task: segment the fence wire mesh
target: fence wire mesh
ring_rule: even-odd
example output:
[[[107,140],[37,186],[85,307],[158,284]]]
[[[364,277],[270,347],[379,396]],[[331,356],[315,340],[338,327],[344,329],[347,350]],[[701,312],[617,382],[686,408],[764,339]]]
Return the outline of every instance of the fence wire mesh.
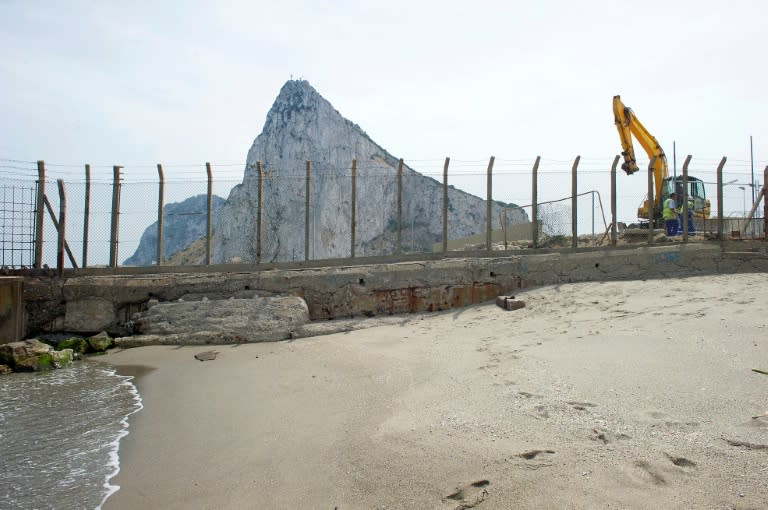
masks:
[[[0,237],[2,241],[0,248],[0,267],[31,267],[34,263],[36,208],[37,185],[33,182],[11,179],[6,179],[0,186],[1,201],[0,206]]]
[[[158,211],[161,194],[159,177],[145,167],[122,167],[120,174],[117,231],[112,232],[114,185],[112,167],[95,167],[89,181],[70,173],[65,176],[66,222],[65,240],[73,258],[65,257],[65,267],[108,266],[114,249],[118,266],[197,265],[209,263],[286,262],[448,251],[486,249],[488,240],[488,186],[492,189],[490,237],[491,249],[518,249],[532,246],[531,226],[518,227],[532,218],[532,160],[495,159],[489,180],[489,160],[450,160],[444,189],[444,159],[425,160],[403,165],[400,213],[398,217],[398,161],[383,158],[355,162],[354,185],[352,164],[337,166],[322,161],[310,163],[309,181],[304,164],[291,168],[265,163],[261,170],[261,230],[256,223],[260,181],[256,165],[244,167],[244,175],[217,177],[214,164],[211,204],[212,238],[208,239],[208,181],[204,165],[172,165],[162,182],[163,220],[162,260],[158,260]],[[572,161],[542,159],[536,176],[537,194],[538,246],[569,247],[575,222],[579,246],[606,244],[610,222],[610,160],[582,158],[579,163],[575,219],[572,198]],[[41,225],[36,225],[37,169],[32,161],[0,166],[4,179],[0,189],[1,266],[14,268],[31,267],[35,262],[35,232],[43,227],[43,263],[53,267],[57,257],[56,221],[61,207],[56,179],[63,171],[55,165],[43,184],[47,204]],[[762,206],[746,221],[761,183],[752,184],[749,167],[738,161],[724,167],[719,203],[717,185],[719,159],[694,159],[688,174],[704,181],[712,217],[694,220],[697,234],[711,237],[721,231],[728,237],[765,238]],[[642,171],[628,177],[620,171],[615,181],[620,228],[638,226],[635,214],[647,195],[647,173]],[[228,196],[241,207],[224,207]],[[444,233],[444,214],[447,218],[447,238]]]

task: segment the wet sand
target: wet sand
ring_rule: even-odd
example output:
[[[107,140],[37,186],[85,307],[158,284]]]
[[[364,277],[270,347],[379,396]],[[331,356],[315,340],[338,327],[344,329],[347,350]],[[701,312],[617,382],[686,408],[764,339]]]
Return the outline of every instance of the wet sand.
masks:
[[[275,343],[201,347],[144,347],[113,353],[101,359],[119,368],[149,367],[136,380],[145,408],[130,418],[130,434],[120,443],[121,472],[111,481],[122,487],[105,504],[107,510],[146,508],[181,509],[418,509],[767,508],[768,500],[768,377],[751,369],[768,370],[768,274],[743,274],[646,281],[571,284],[533,289],[516,294],[527,306],[510,312],[489,304],[438,313],[403,316],[399,323],[312,338]],[[216,360],[200,362],[193,355],[211,349],[218,351]]]

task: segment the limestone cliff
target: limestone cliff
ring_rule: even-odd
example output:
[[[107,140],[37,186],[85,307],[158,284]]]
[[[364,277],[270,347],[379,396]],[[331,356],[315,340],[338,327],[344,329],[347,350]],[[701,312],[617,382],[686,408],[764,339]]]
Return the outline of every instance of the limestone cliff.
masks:
[[[205,237],[207,225],[207,195],[197,195],[178,203],[166,204],[163,209],[164,259],[168,258],[190,246],[195,240]],[[124,261],[124,265],[144,266],[154,264],[157,253],[157,221],[146,228],[142,235],[138,246],[133,255]],[[212,220],[215,222],[219,212],[225,202],[223,198],[213,195],[212,200]]]
[[[356,159],[356,256],[365,256],[392,253],[396,249],[397,221],[397,159],[377,144],[357,125],[346,119],[305,80],[287,81],[268,114],[262,133],[255,140],[248,153],[243,183],[234,188],[221,211],[214,230],[214,262],[220,263],[235,260],[247,262],[256,260],[258,180],[256,163],[261,161],[263,173],[262,261],[304,260],[305,233],[306,160],[311,160],[309,259],[346,257],[350,255],[352,194],[351,161]],[[402,243],[404,251],[430,251],[432,243],[442,239],[442,183],[420,174],[405,165],[403,172],[402,223]],[[449,188],[449,238],[465,237],[485,230],[486,201],[454,188]],[[498,228],[497,210],[504,205],[494,203],[494,228]],[[512,222],[528,221],[522,209]]]

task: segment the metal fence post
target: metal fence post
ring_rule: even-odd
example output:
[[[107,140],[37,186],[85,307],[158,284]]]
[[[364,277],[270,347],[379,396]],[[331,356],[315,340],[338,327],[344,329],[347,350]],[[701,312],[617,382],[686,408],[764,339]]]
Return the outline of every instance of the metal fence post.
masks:
[[[82,267],[87,268],[87,262],[89,238],[90,203],[91,181],[91,173],[90,164],[85,164],[85,176],[86,180],[85,185],[84,211],[83,222],[83,238],[82,261]]]
[[[213,185],[211,165],[209,162],[206,162],[207,182],[207,219],[206,242],[206,265],[210,265],[212,258],[212,197]]]
[[[404,161],[401,157],[399,161],[397,173],[397,227],[396,250],[398,255],[402,253],[402,178]]]
[[[442,214],[443,218],[442,241],[442,252],[447,253],[448,233],[448,169],[450,161],[450,157],[446,157],[444,164],[443,175],[443,193]]]
[[[43,200],[48,211],[55,230],[58,235],[59,229],[59,222],[56,214],[53,209],[46,195]],[[63,246],[69,258],[73,268],[77,268],[78,267],[75,259],[68,245],[66,239],[63,239]]]
[[[595,217],[594,213],[595,205],[595,190],[590,191],[591,199],[591,229],[592,241],[594,244],[595,236],[595,221],[594,223]]]
[[[620,159],[620,155],[616,155],[613,161],[611,169],[611,213],[612,217],[611,232],[611,245],[616,247],[617,241],[617,183],[616,179],[617,167]]]
[[[727,158],[723,156],[717,168],[717,187],[718,213],[718,230],[717,237],[719,241],[724,241],[723,228],[723,218],[724,214],[723,207],[723,168]]]
[[[654,238],[654,227],[656,208],[654,205],[654,167],[657,157],[653,156],[650,160],[648,168],[647,181],[648,196],[647,203],[647,210],[649,223],[648,224],[649,231],[648,236],[648,245],[653,244]]]
[[[576,249],[578,245],[578,220],[577,213],[578,215],[577,200],[577,170],[580,159],[580,155],[577,155],[572,167],[572,212],[571,210],[572,218],[572,248]]]
[[[164,176],[163,169],[161,164],[157,164],[157,168],[159,181],[158,194],[158,209],[157,246],[156,263],[159,267],[163,262],[164,236],[164,223],[163,219],[164,199]]]
[[[766,187],[765,184],[756,192],[750,211],[744,221],[741,231],[746,232],[749,225],[752,238],[754,239],[756,235],[755,229],[757,225],[753,223],[754,215],[756,212],[761,200],[767,198],[765,194]],[[764,220],[768,220],[768,204],[764,203]],[[765,173],[768,177],[768,166],[766,166]],[[763,239],[768,239],[763,235]],[[767,230],[764,228],[764,234]],[[767,224],[763,226],[768,226]]]
[[[532,203],[531,207],[532,209],[531,213],[532,219],[532,245],[534,249],[538,247],[539,230],[538,215],[538,194],[537,190],[538,182],[538,169],[541,157],[537,155],[532,171]]]
[[[263,187],[263,173],[261,161],[257,161],[258,186],[257,201],[257,219],[256,260],[257,265],[261,263],[262,251],[262,207],[263,195],[262,191]]]
[[[763,208],[764,226],[763,239],[768,241],[768,166],[766,166],[764,170],[764,174],[762,190],[763,197]],[[757,197],[756,200],[760,200]]]
[[[44,218],[45,196],[45,164],[43,160],[37,160],[37,167],[38,171],[37,192],[35,238],[35,269],[42,269],[43,249],[43,236]]]
[[[59,277],[63,276],[64,264],[64,252],[66,225],[66,198],[63,179],[57,179],[58,188],[60,203],[58,223],[57,230],[58,230],[57,243],[57,272]]]
[[[111,218],[110,253],[110,267],[117,268],[118,264],[119,223],[120,195],[120,188],[121,166],[113,166],[113,192]]]
[[[688,167],[692,158],[692,155],[687,155],[682,167],[683,191],[683,221],[682,225],[683,231],[683,242],[687,243],[689,239],[689,228],[690,228],[688,215],[689,211],[688,196],[689,196],[688,183]]]
[[[492,171],[495,157],[491,155],[487,169],[487,202],[486,211],[486,251],[491,251],[492,229]]]
[[[351,232],[351,258],[355,258],[355,248],[356,226],[356,159],[352,159],[351,178],[351,222],[350,226]]]
[[[311,163],[308,159],[306,162],[306,181],[305,204],[305,240],[304,245],[305,257],[305,261],[309,261],[309,246],[310,224],[310,193]]]

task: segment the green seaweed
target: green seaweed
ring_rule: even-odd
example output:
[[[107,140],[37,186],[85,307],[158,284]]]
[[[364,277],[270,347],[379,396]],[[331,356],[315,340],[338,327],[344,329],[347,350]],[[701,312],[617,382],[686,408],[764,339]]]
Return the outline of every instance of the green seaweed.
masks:
[[[83,354],[87,352],[89,348],[89,344],[85,339],[78,337],[74,337],[67,339],[60,342],[54,348],[59,351],[65,349],[71,349],[77,353]]]
[[[38,356],[38,366],[40,370],[46,370],[54,368],[54,364],[53,355],[49,353],[43,353]]]
[[[14,364],[14,360],[12,356],[5,353],[0,352],[0,364],[6,365],[12,367]]]

